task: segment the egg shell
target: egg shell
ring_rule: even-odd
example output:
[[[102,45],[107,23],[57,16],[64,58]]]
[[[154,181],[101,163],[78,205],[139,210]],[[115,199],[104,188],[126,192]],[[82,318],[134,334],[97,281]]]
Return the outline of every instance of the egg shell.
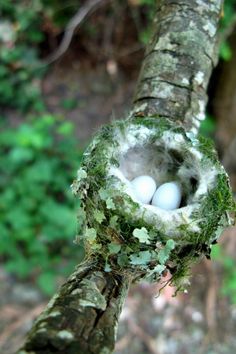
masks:
[[[152,199],[152,205],[160,208],[166,210],[173,210],[179,208],[181,202],[182,194],[181,187],[179,183],[174,181],[170,182],[165,183],[158,187]]]
[[[149,204],[151,201],[156,189],[156,184],[155,180],[151,177],[147,175],[142,175],[144,176],[139,176],[135,178],[131,181],[131,184],[134,194],[138,201],[144,204]]]

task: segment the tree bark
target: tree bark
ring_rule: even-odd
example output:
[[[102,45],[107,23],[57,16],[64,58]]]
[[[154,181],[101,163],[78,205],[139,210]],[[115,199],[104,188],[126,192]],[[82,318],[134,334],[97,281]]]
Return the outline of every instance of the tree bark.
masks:
[[[130,116],[141,116],[166,117],[197,133],[200,122],[204,117],[204,111],[207,98],[206,90],[211,71],[216,62],[216,35],[222,4],[222,0],[159,0],[154,24],[154,33],[147,50],[141,71]],[[79,267],[76,271],[62,287],[59,292],[50,302],[48,306],[38,319],[27,337],[26,343],[18,353],[23,354],[31,353],[44,354],[58,353],[69,354],[107,354],[111,353],[114,347],[116,330],[119,314],[131,281],[130,277],[105,272],[103,263],[88,261]]]
[[[78,353],[83,354],[96,354],[100,353],[104,354],[111,353],[114,347],[118,320],[121,309],[129,288],[130,278],[121,276],[111,273],[106,273],[100,265],[87,260],[84,264],[80,265],[61,288],[58,294],[53,297],[44,311],[37,320],[28,336],[25,344],[18,354],[34,353],[41,354],[57,353],[66,354]]]
[[[213,68],[217,62],[218,53],[217,32],[223,2],[219,0],[210,1],[188,0],[159,0],[154,23],[154,28],[153,35],[147,48],[140,74],[134,99],[133,113],[137,116],[146,116],[167,117],[168,119],[176,121],[177,124],[182,124],[187,130],[193,128],[196,133],[201,122],[205,117],[205,107],[207,100],[207,96],[206,91],[209,79]]]

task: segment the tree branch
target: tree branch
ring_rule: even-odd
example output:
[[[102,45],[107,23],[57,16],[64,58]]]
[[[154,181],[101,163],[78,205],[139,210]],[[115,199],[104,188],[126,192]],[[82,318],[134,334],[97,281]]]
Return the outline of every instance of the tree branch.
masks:
[[[154,21],[154,29],[153,36],[147,48],[145,57],[142,66],[136,91],[134,98],[134,106],[133,111],[136,116],[163,116],[184,125],[186,129],[193,129],[195,134],[198,130],[201,120],[205,118],[205,107],[207,99],[206,91],[210,75],[213,68],[217,63],[218,45],[216,39],[221,10],[223,2],[219,0],[215,1],[181,0],[182,1],[170,0],[160,0]]]
[[[87,261],[78,268],[61,288],[58,294],[53,297],[44,311],[37,320],[27,337],[27,341],[18,354],[35,353],[40,354],[57,353],[70,354],[75,353],[86,354],[111,353],[114,347],[118,320],[121,309],[129,287],[130,279],[111,273],[106,273],[99,264]]]
[[[106,1],[102,0],[90,0],[85,3],[71,19],[67,25],[65,29],[63,37],[61,42],[59,46],[54,53],[50,54],[43,62],[43,64],[48,65],[59,59],[68,49],[69,47],[75,31],[81,24],[84,19],[89,15],[93,13],[97,8],[99,6],[104,2]]]

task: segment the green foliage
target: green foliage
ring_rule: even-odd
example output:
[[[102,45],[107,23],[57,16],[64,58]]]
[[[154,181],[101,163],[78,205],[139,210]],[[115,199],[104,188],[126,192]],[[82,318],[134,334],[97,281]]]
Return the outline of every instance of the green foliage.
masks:
[[[1,192],[0,207],[0,258],[8,271],[22,278],[31,277],[38,277],[37,281],[42,290],[48,294],[53,292],[56,280],[55,274],[66,274],[80,259],[81,248],[73,248],[73,239],[76,232],[76,209],[75,202],[69,187],[81,158],[81,154],[77,146],[76,141],[68,127],[72,124],[45,113],[43,116],[29,119],[17,127],[12,127],[5,123],[1,123],[0,144],[0,188]]]
[[[22,1],[0,0],[0,79],[1,83],[0,88],[0,105],[17,108],[23,110],[30,110],[41,111],[45,108],[41,95],[40,80],[45,72],[46,67],[42,65],[40,58],[40,45],[46,41],[47,35],[51,36],[63,29],[68,20],[77,9],[79,4],[78,0],[73,6],[66,6],[62,0],[57,1],[51,0],[26,0]],[[62,102],[62,106],[66,109],[71,109],[76,107],[77,103],[75,100],[67,99]]]
[[[142,8],[145,13],[147,20],[147,26],[139,31],[139,40],[142,44],[146,45],[148,42],[151,36],[152,32],[152,21],[154,17],[156,9],[156,0],[139,0],[139,4]]]
[[[227,41],[225,41],[221,43],[220,50],[220,57],[225,61],[230,61],[232,58],[233,54],[230,46]]]
[[[216,128],[216,122],[214,118],[208,114],[207,114],[206,118],[201,122],[201,124],[199,132],[202,135],[206,137],[210,137],[212,138],[215,132]]]
[[[25,1],[17,3],[10,0],[0,1],[0,13],[1,17],[0,24],[0,78],[1,82],[0,89],[0,105],[6,105],[26,109],[35,105],[36,109],[42,108],[43,104],[38,101],[40,96],[39,79],[44,71],[39,68],[39,63],[37,46],[44,38],[41,28],[42,14],[42,5],[40,1],[31,1],[29,7],[29,1]]]
[[[236,304],[236,260],[231,257],[227,255],[220,245],[213,245],[211,255],[212,259],[218,262],[222,265],[224,273],[222,288],[222,294],[228,296],[232,303]]]
[[[225,0],[224,3],[223,7],[222,16],[220,23],[220,31],[223,32],[225,31],[232,26],[235,20],[236,10],[236,0]],[[220,51],[219,54],[221,59],[225,61],[227,61],[231,60],[232,56],[232,51],[229,44],[226,39],[221,43],[220,47]]]
[[[224,2],[221,20],[220,25],[221,25],[221,29],[222,31],[229,27],[233,22],[235,17],[236,7],[236,0],[225,0]]]

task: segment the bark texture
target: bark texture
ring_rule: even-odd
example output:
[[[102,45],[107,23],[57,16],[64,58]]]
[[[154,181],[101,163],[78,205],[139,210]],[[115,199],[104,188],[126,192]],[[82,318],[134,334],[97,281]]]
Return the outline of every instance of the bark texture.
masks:
[[[136,92],[134,98],[134,108],[132,113],[136,116],[145,116],[166,117],[183,125],[188,130],[192,129],[193,133],[197,133],[201,120],[205,118],[205,107],[207,100],[206,88],[213,68],[217,62],[218,45],[216,39],[218,25],[223,4],[223,0],[160,0],[154,21],[154,29],[152,38],[147,48],[146,53],[141,70]]]
[[[118,320],[121,309],[129,287],[129,278],[104,272],[98,265],[91,262],[87,262],[79,267],[70,277],[57,294],[52,298],[47,307],[37,320],[32,329],[28,335],[27,340],[23,348],[22,347],[18,354],[33,354],[31,353],[44,354],[58,353],[65,354],[107,354],[112,352],[114,347]]]

